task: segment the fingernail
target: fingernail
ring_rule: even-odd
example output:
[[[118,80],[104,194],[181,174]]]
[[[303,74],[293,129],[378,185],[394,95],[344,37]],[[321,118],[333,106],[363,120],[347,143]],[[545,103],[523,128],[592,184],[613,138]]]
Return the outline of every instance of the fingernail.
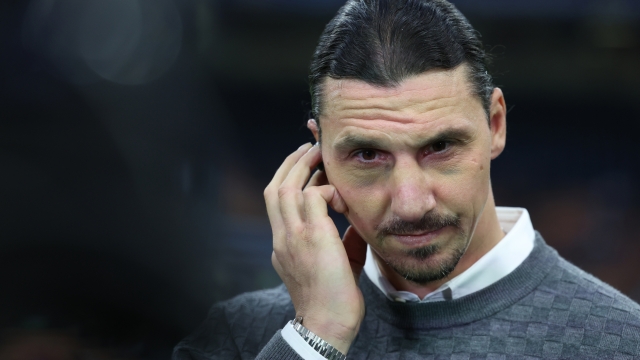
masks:
[[[299,150],[303,149],[303,148],[308,146],[309,144],[310,146],[310,143],[306,143],[302,145],[297,149]]]
[[[307,152],[309,152],[313,150],[313,149],[317,147],[319,148],[319,142],[315,143],[312,147],[311,146]]]

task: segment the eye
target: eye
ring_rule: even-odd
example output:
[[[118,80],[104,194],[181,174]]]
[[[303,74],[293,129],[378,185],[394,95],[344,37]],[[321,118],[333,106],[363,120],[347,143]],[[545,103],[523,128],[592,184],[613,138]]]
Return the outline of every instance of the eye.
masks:
[[[439,141],[437,142],[432,144],[431,149],[432,151],[437,153],[445,151],[449,146],[450,145],[449,142],[445,141]]]
[[[372,149],[361,149],[352,153],[352,156],[358,161],[362,163],[370,163],[379,161],[383,159],[384,157],[380,152]]]
[[[362,150],[359,152],[359,156],[360,156],[362,160],[368,161],[372,161],[375,160],[376,156],[376,152],[372,150],[366,149],[367,150]]]

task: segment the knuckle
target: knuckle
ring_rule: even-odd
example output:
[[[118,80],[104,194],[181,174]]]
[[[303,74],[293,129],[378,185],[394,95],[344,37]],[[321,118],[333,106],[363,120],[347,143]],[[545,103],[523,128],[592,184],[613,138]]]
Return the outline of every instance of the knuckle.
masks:
[[[303,237],[306,232],[306,226],[303,224],[297,224],[291,226],[291,230],[287,235],[288,240],[292,240],[295,241],[295,240]]]
[[[289,195],[298,190],[288,187],[282,186],[278,188],[278,197],[281,198],[287,197]]]
[[[271,184],[264,189],[263,194],[264,198],[267,199],[271,198],[273,192]]]
[[[278,260],[279,263],[286,260],[289,254],[288,253],[288,249],[284,246],[277,246],[275,244],[273,249],[272,256],[272,260],[274,259]]]
[[[282,254],[284,249],[280,246],[274,245],[274,247],[272,253],[272,259],[277,259],[282,257]]]
[[[277,257],[277,256],[274,251],[271,257],[271,262],[273,267],[279,275],[280,275],[282,271],[282,267]]]
[[[291,237],[303,237],[307,232],[307,225],[303,224],[304,223],[300,223],[293,226]]]
[[[313,222],[309,221],[300,226],[299,235],[300,238],[305,240],[309,240],[313,238],[314,234],[314,227]]]
[[[317,187],[309,187],[303,190],[303,195],[306,197],[310,197],[316,195],[318,191]]]

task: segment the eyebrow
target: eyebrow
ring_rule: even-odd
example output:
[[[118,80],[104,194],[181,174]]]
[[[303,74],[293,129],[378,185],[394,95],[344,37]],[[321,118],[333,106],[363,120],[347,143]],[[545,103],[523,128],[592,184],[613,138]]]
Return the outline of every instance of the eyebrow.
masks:
[[[383,148],[384,141],[377,138],[371,138],[353,134],[348,134],[340,139],[335,143],[334,148],[339,152],[343,152],[358,148]]]
[[[334,146],[335,150],[339,152],[345,152],[354,149],[382,149],[387,141],[380,138],[371,138],[356,134],[347,134],[336,142]],[[471,137],[471,132],[465,128],[448,128],[425,139],[421,139],[418,145],[418,148],[422,148],[437,142],[446,140],[455,139],[465,142]]]

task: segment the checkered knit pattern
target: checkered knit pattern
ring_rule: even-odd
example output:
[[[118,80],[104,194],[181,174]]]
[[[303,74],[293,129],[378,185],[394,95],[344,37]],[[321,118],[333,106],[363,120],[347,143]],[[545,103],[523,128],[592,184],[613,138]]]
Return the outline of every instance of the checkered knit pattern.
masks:
[[[349,359],[640,359],[640,306],[614,289],[562,259],[557,252],[546,245],[538,234],[532,254],[513,272],[496,283],[478,292],[456,300],[431,303],[399,303],[390,301],[363,274],[360,285],[367,305],[366,315],[357,337],[348,354]],[[274,289],[245,294],[213,307],[205,323],[192,335],[178,345],[174,353],[174,360],[235,359],[301,359],[282,338],[279,331],[295,313],[285,287],[281,286]]]

